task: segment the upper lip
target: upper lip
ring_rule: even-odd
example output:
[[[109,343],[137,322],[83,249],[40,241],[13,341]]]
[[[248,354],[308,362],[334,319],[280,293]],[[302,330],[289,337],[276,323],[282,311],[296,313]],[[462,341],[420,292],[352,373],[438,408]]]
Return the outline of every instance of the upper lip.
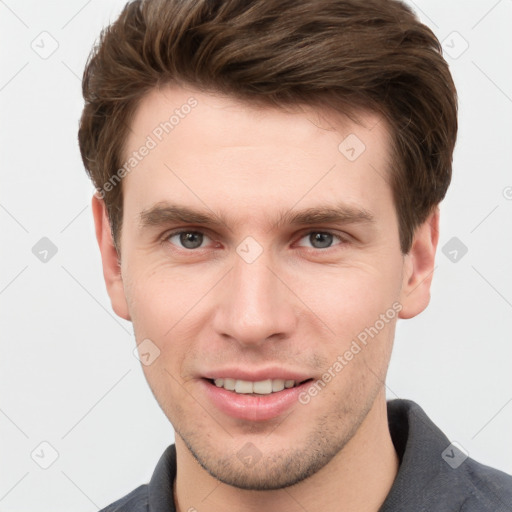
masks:
[[[202,377],[207,379],[228,378],[232,378],[236,380],[240,380],[256,382],[271,379],[293,380],[297,382],[301,382],[312,378],[310,375],[291,370],[286,370],[281,367],[254,369],[253,370],[230,367],[225,367],[227,368],[208,371],[202,374]]]

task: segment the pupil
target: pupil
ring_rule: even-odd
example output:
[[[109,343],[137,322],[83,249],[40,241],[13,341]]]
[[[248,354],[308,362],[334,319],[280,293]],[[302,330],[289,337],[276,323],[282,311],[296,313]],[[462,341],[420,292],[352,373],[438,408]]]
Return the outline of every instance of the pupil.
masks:
[[[182,233],[180,236],[180,241],[185,248],[192,249],[196,248],[201,246],[203,238],[203,236],[201,233],[193,232],[186,233]]]
[[[317,248],[322,248],[329,247],[332,243],[333,234],[327,233],[318,232],[311,235],[310,236],[310,240],[313,246]]]

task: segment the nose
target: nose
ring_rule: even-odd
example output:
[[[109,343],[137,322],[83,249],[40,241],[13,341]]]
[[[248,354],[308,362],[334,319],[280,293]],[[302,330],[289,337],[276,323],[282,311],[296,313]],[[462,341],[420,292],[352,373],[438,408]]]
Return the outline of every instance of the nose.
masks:
[[[265,252],[254,262],[248,263],[236,255],[234,266],[221,285],[222,289],[217,305],[213,326],[216,332],[223,337],[228,337],[246,347],[259,345],[272,338],[276,341],[290,336],[296,326],[297,316],[294,310],[293,294]]]

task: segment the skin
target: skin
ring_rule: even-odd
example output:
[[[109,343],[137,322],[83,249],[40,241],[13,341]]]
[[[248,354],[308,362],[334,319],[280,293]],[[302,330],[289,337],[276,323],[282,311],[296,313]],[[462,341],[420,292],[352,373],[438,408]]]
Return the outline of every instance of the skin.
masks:
[[[384,386],[398,314],[306,405],[296,403],[280,417],[264,421],[239,420],[222,413],[204,395],[200,380],[205,371],[228,365],[251,369],[273,365],[307,374],[316,380],[345,352],[359,333],[375,323],[396,301],[401,305],[400,318],[412,318],[428,306],[439,224],[438,208],[416,231],[412,248],[406,256],[400,252],[398,223],[388,179],[389,137],[384,121],[374,114],[361,112],[359,125],[339,114],[306,107],[286,110],[254,107],[231,98],[174,86],[150,92],[137,109],[126,144],[126,156],[141,146],[155,127],[193,96],[199,104],[123,179],[124,210],[119,259],[113,243],[103,200],[93,197],[93,211],[107,288],[115,313],[133,323],[137,344],[148,338],[160,349],[160,356],[143,370],[157,401],[175,429],[178,471],[174,485],[177,510],[301,511],[306,510],[343,511],[377,511],[390,490],[399,465],[388,429]],[[372,214],[373,222],[318,222],[306,225],[277,223],[283,213],[341,204]],[[141,214],[164,202],[183,205],[224,219],[216,227],[174,221],[142,225]],[[337,146],[350,134],[355,134],[367,147],[355,161],[349,161]],[[257,241],[263,252],[253,263],[246,262],[235,250],[248,235]],[[250,441],[262,457],[248,469],[236,454]],[[194,239],[200,248],[185,248],[179,236],[169,236],[170,231],[178,228],[203,233]],[[317,233],[329,232],[321,246],[314,240]]]

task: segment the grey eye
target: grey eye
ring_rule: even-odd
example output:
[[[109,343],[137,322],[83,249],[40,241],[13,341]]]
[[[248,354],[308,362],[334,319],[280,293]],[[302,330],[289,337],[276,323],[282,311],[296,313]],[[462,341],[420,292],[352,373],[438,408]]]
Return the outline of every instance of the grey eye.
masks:
[[[313,232],[308,235],[309,237],[309,241],[314,248],[326,248],[331,246],[334,238],[333,234],[326,232]]]
[[[195,231],[183,231],[169,236],[168,240],[176,245],[181,246],[187,249],[196,249],[201,247],[205,237],[203,233]],[[179,239],[179,244],[173,242],[173,239]]]

